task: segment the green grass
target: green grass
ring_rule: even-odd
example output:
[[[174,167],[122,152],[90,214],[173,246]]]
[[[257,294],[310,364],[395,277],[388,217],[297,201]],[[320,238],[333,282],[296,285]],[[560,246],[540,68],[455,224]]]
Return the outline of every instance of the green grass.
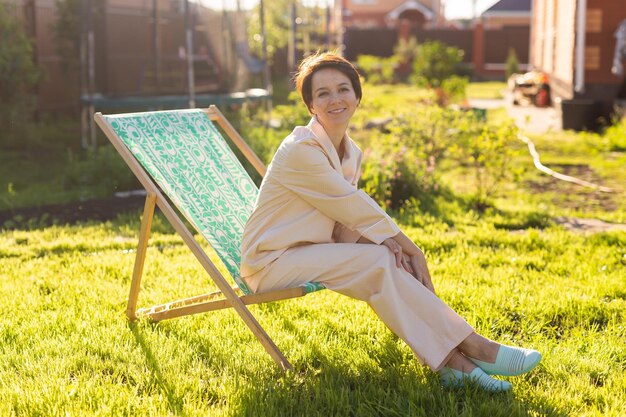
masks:
[[[506,82],[491,81],[493,82],[473,82],[468,84],[467,91],[467,97],[471,99],[499,99],[503,98],[502,90],[506,90],[507,86]]]
[[[130,324],[124,316],[139,227],[138,213],[127,214],[112,222],[0,231],[0,300],[6,311],[0,321],[0,416],[465,416],[621,416],[626,408],[626,325],[626,232],[572,233],[554,224],[557,216],[589,217],[626,223],[626,153],[608,151],[601,136],[563,132],[532,137],[545,165],[615,188],[616,193],[606,194],[556,181],[534,169],[522,143],[512,166],[520,168],[519,181],[504,184],[493,203],[483,214],[468,209],[463,199],[442,195],[422,211],[410,206],[395,215],[405,231],[425,250],[439,296],[467,319],[479,332],[498,341],[535,348],[545,354],[542,363],[529,374],[508,379],[515,385],[511,394],[492,395],[474,389],[442,390],[436,375],[419,364],[408,347],[394,336],[365,304],[326,290],[303,298],[251,307],[253,313],[293,364],[294,372],[282,373],[233,311],[221,311],[153,324],[143,320]],[[216,289],[184,244],[160,215],[155,218],[139,303],[144,307]],[[80,189],[63,188],[65,152],[40,154],[0,152],[0,203],[10,208],[80,198]],[[388,108],[426,100],[422,91],[412,87],[367,86],[364,97],[379,96],[375,106],[364,102],[373,117],[384,117]],[[442,181],[455,192],[462,192],[470,181],[469,173],[459,169],[446,172]],[[489,110],[489,121],[507,119],[501,111]]]
[[[65,190],[62,183],[63,177],[65,153],[58,151],[48,151],[40,153],[19,151],[8,151],[2,150],[0,154],[0,210],[4,210],[30,206],[37,206],[47,204],[64,203],[78,199],[81,194],[69,190]]]
[[[524,171],[517,182],[507,184],[502,191],[496,205],[501,208],[506,207],[531,210],[540,210],[553,217],[564,216],[586,218],[595,218],[610,222],[626,223],[626,152],[615,152],[608,150],[602,134],[568,131],[556,132],[552,131],[541,135],[533,134],[528,135],[535,145],[543,164],[557,172],[579,178],[595,184],[611,188],[612,192],[606,193],[555,179],[535,169],[525,144],[519,142],[520,155],[511,165]],[[508,119],[504,109],[493,109],[488,112],[488,120],[494,123],[500,123]]]
[[[543,352],[545,358],[537,369],[526,375],[510,378],[514,385],[512,394],[492,395],[470,389],[448,391],[439,387],[436,375],[418,364],[408,347],[389,331],[365,304],[325,290],[299,299],[251,307],[254,313],[296,368],[283,375],[233,311],[222,311],[153,324],[143,321],[131,325],[123,315],[134,258],[138,220],[129,215],[114,222],[47,228],[34,231],[5,231],[0,234],[0,299],[6,312],[0,322],[0,415],[87,416],[91,415],[280,416],[432,416],[620,415],[626,407],[626,354],[624,316],[626,309],[626,233],[572,234],[558,227],[511,232],[469,216],[452,227],[428,218],[421,227],[407,227],[407,231],[426,251],[440,296],[481,332],[499,341],[533,347]],[[146,264],[140,303],[146,305],[207,291],[213,287],[181,240],[157,217]]]

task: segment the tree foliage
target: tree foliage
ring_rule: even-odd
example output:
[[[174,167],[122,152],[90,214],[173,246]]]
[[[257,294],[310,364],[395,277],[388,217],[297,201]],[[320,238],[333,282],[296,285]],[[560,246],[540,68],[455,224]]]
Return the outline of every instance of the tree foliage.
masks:
[[[0,128],[3,132],[3,136],[5,140],[5,145],[23,129],[26,120],[32,115],[34,107],[34,97],[32,89],[39,79],[40,73],[33,60],[33,45],[26,35],[21,20],[15,18],[6,5],[0,3],[0,100],[2,111],[0,111]]]
[[[296,14],[295,22],[296,26],[296,43],[295,48],[304,55],[323,47],[326,42],[326,31],[325,27],[326,17],[326,8],[308,1],[298,0],[264,0],[265,20],[268,60],[272,64],[276,52],[287,47],[289,40],[293,35],[291,25],[293,5],[295,6]],[[250,48],[257,56],[262,57],[262,36],[260,20],[260,4],[257,4],[251,12],[248,18],[248,36]]]
[[[277,50],[286,47],[288,40],[290,28],[291,10],[292,4],[294,0],[272,0],[271,2],[265,0],[265,14],[264,12],[267,43],[267,48],[268,58],[270,63]],[[260,57],[262,56],[262,35],[260,19],[260,6],[258,3],[253,9],[248,20],[248,35],[250,47],[253,53]],[[296,6],[300,3],[296,0]]]
[[[506,69],[505,71],[507,79],[512,75],[519,72],[519,61],[516,52],[514,48],[509,48],[506,63]]]
[[[413,61],[413,74],[416,76],[418,84],[421,84],[436,88],[441,86],[442,82],[458,72],[464,55],[464,51],[458,48],[450,46],[438,41],[429,41],[419,45]]]
[[[81,29],[80,24],[80,0],[55,0],[57,18],[52,27],[56,51],[61,58],[61,64],[65,72],[74,75],[80,69],[80,33]]]

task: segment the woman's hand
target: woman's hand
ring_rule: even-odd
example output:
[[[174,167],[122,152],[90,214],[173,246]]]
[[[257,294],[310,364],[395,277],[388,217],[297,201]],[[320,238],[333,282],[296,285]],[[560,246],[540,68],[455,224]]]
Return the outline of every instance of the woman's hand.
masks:
[[[394,254],[396,261],[396,266],[399,268],[403,266],[404,262],[404,258],[402,248],[398,242],[392,238],[387,238],[381,243],[385,246]]]
[[[410,265],[413,272],[409,271],[415,278],[425,286],[432,292],[435,293],[435,291],[427,265],[425,257],[421,250],[416,254],[408,257],[408,264]]]
[[[394,254],[396,261],[396,265],[398,268],[402,267],[432,292],[435,293],[435,291],[427,265],[424,253],[412,243],[414,254],[412,255],[404,254],[401,244],[394,238],[388,238],[381,243],[385,246]]]

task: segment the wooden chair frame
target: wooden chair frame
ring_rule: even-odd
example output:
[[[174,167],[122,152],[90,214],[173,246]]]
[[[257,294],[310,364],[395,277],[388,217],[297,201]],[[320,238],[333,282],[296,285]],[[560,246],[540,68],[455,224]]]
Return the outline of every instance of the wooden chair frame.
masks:
[[[216,267],[188,229],[153,180],[114,131],[100,112],[93,115],[96,122],[108,138],[146,190],[147,194],[140,228],[139,239],[126,311],[126,314],[131,321],[141,317],[147,317],[153,321],[157,321],[226,308],[234,308],[276,363],[284,370],[292,369],[292,366],[249,310],[246,305],[289,299],[306,295],[306,290],[301,287],[292,288],[248,295],[241,295],[240,289],[231,287],[220,271]],[[157,205],[218,287],[218,291],[178,300],[137,310],[137,303],[153,217]],[[266,167],[216,106],[212,105],[205,112],[210,120],[217,123],[259,173],[264,176]]]

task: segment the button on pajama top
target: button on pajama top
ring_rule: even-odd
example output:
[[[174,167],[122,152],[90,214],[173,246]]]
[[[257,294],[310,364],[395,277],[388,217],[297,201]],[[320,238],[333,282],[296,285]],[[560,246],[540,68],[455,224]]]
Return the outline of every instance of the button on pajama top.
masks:
[[[363,191],[357,189],[362,153],[353,141],[346,135],[344,139],[344,157],[340,159],[330,139],[314,116],[308,126],[298,126],[280,145],[264,177],[254,210],[245,228],[242,241],[241,274],[254,292],[259,292],[298,286],[306,282],[320,282],[330,289],[368,303],[387,326],[407,343],[421,362],[436,370],[442,367],[458,345],[474,331],[471,326],[405,270],[396,266],[395,257],[388,248],[379,243],[401,232],[394,221]],[[356,244],[361,235],[376,244]]]

